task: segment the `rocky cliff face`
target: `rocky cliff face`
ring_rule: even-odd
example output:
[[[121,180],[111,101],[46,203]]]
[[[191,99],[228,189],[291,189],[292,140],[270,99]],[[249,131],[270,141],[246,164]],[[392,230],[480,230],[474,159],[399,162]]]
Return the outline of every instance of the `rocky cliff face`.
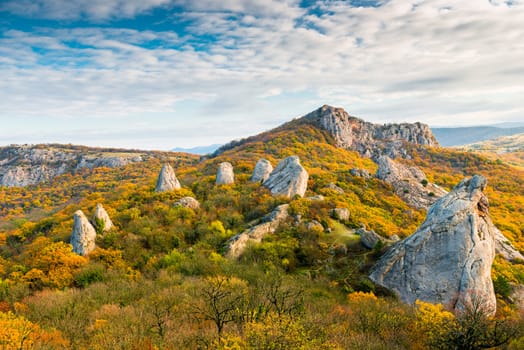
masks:
[[[180,189],[181,186],[177,178],[173,169],[170,165],[166,163],[162,167],[158,177],[157,182],[155,189],[155,192],[165,192]]]
[[[409,166],[396,162],[387,156],[381,156],[376,160],[378,167],[376,177],[391,184],[394,189],[396,194],[404,200],[409,205],[417,209],[426,209],[438,199],[447,193],[444,189],[428,181],[423,171],[416,167]]]
[[[320,108],[312,112],[301,118],[305,122],[310,123],[327,131],[333,136],[339,147],[358,151],[362,156],[369,157],[376,157],[382,154],[386,154],[393,158],[405,155],[405,150],[402,146],[405,141],[414,144],[428,146],[438,146],[438,142],[427,125],[419,123],[384,124],[382,125],[370,123],[349,115],[344,109],[325,105]]]
[[[301,166],[299,158],[296,156],[290,156],[281,161],[263,184],[266,187],[270,190],[273,195],[282,195],[290,198],[296,195],[303,197],[307,189],[307,183],[309,176],[306,170]]]
[[[440,199],[429,209],[426,220],[413,235],[395,244],[379,261],[373,269],[370,278],[376,283],[396,292],[403,302],[413,303],[418,299],[435,303],[440,303],[455,309],[462,309],[475,298],[480,298],[487,312],[491,314],[495,312],[496,302],[491,276],[491,268],[495,253],[495,236],[497,230],[489,217],[488,200],[484,193],[487,182],[485,178],[477,175],[460,183],[449,193]]]
[[[118,150],[119,152],[108,150],[89,149],[85,147],[66,146],[56,145],[21,145],[0,148],[0,186],[15,187],[22,187],[50,180],[56,176],[69,172],[74,172],[84,168],[109,167],[116,167],[143,160],[144,155],[135,152]]]
[[[95,249],[96,232],[94,228],[81,210],[79,210],[74,213],[74,219],[73,230],[71,238],[71,243],[73,246],[73,251],[78,254],[84,256],[88,254]]]

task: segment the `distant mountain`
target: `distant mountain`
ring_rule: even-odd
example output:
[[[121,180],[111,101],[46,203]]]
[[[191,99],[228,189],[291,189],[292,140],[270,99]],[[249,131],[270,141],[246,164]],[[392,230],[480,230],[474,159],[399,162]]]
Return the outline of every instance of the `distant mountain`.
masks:
[[[182,148],[180,147],[174,148],[170,151],[178,152],[182,152],[194,154],[203,155],[212,153],[216,150],[222,145],[220,144],[213,144],[205,146],[200,146],[189,148]]]
[[[447,147],[450,146],[460,146],[496,138],[502,136],[507,136],[517,134],[524,133],[524,126],[499,127],[495,126],[474,126],[472,127],[451,127],[431,128],[440,145]]]

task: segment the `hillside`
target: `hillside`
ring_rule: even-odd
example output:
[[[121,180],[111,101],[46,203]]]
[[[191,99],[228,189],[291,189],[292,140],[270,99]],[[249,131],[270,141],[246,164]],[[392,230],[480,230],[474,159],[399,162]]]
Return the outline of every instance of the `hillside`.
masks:
[[[520,126],[510,127],[484,126],[474,126],[472,127],[446,127],[441,128],[433,127],[431,129],[437,139],[442,146],[460,146],[497,138],[503,136],[508,136],[518,134],[524,132],[524,127]]]
[[[346,116],[345,111],[327,106],[270,131],[223,147],[211,158],[199,160],[196,156],[173,153],[141,153],[142,160],[111,168],[106,166],[76,169],[26,187],[0,187],[0,335],[17,340],[24,325],[35,348],[150,349],[273,349],[365,349],[424,349],[443,342],[462,319],[430,304],[403,305],[388,291],[372,283],[366,275],[385,249],[381,244],[366,250],[355,233],[362,227],[385,239],[403,238],[412,234],[425,219],[426,209],[409,206],[392,184],[372,176],[379,169],[375,159],[381,152],[391,155],[397,163],[422,168],[429,181],[449,191],[466,176],[481,173],[488,178],[487,194],[494,223],[519,250],[524,252],[524,173],[476,154],[439,148],[423,124],[395,124],[381,127],[347,116],[348,125],[328,124],[321,122],[332,115]],[[274,196],[261,183],[249,181],[257,161],[263,157],[275,166],[283,159],[294,154],[309,174],[305,196]],[[497,323],[506,332],[523,326],[510,295],[513,287],[524,283],[524,264],[497,258],[492,271],[499,303]],[[106,233],[98,232],[95,250],[86,257],[74,254],[69,243],[73,226],[73,214],[80,209],[90,218],[98,202],[104,205],[115,227]],[[289,204],[289,217],[258,244],[249,244],[239,260],[226,258],[226,247],[231,238],[263,222],[263,218],[281,204]],[[183,189],[154,193],[157,176],[164,162],[172,164]],[[215,186],[216,171],[222,161],[233,164],[235,183]],[[504,342],[517,350],[522,344],[522,334],[513,332]],[[198,209],[178,205],[181,198],[191,196],[199,202]],[[346,218],[331,213],[334,208],[349,210]],[[105,151],[83,148],[82,155]]]
[[[462,150],[482,154],[496,161],[502,161],[515,167],[522,169],[524,169],[524,133],[500,137],[495,139],[474,143],[459,147]]]

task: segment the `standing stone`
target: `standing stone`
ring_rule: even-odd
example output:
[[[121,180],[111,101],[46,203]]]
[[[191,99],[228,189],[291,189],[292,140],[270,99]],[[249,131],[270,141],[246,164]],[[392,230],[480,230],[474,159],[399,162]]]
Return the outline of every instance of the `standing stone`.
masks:
[[[104,226],[102,228],[103,233],[108,231],[114,226],[108,214],[102,205],[102,204],[98,203],[96,207],[95,212],[93,218],[93,222],[94,226],[98,229],[97,225],[99,223]]]
[[[296,195],[303,197],[307,189],[308,174],[306,170],[301,166],[299,158],[296,156],[290,156],[281,161],[263,184],[266,187],[270,190],[273,195],[281,195],[290,198]]]
[[[155,190],[155,192],[165,192],[180,189],[181,186],[177,178],[173,169],[170,165],[166,163],[162,167],[162,168],[159,174]]]
[[[234,182],[234,177],[233,166],[228,162],[222,162],[224,163],[220,163],[217,174],[216,179],[216,184],[219,185],[233,184]]]
[[[372,271],[370,277],[374,282],[396,292],[402,301],[412,304],[418,299],[424,301],[443,304],[453,309],[462,310],[477,299],[482,302],[484,310],[489,314],[494,314],[496,307],[496,300],[491,277],[491,268],[495,253],[495,236],[497,230],[489,217],[488,200],[484,193],[487,182],[484,177],[477,175],[469,179],[465,179],[449,193],[440,199],[429,209],[426,220],[413,235],[397,243],[381,258]]]
[[[74,213],[74,221],[73,230],[71,238],[71,243],[73,246],[73,251],[78,254],[84,256],[88,254],[95,249],[96,232],[94,228],[81,210],[79,210]]]
[[[264,182],[270,175],[273,170],[273,166],[271,164],[268,160],[262,158],[256,163],[253,174],[250,180],[252,182]]]

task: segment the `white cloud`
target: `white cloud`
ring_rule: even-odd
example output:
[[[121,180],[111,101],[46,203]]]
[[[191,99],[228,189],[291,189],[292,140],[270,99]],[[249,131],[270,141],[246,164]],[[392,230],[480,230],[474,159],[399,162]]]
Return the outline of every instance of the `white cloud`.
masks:
[[[34,32],[7,31],[0,38],[0,118],[47,116],[74,119],[94,117],[122,121],[130,115],[147,116],[172,128],[182,125],[195,126],[192,131],[212,124],[211,134],[195,135],[191,140],[197,143],[215,143],[218,134],[244,136],[250,131],[257,132],[325,103],[346,107],[351,114],[378,122],[418,120],[435,124],[481,124],[523,119],[524,108],[522,104],[524,73],[524,5],[515,1],[510,5],[501,1],[493,4],[486,0],[389,0],[379,7],[351,7],[347,1],[322,1],[317,4],[323,14],[319,16],[300,8],[297,1],[176,1],[175,6],[185,6],[187,12],[174,18],[189,22],[189,34],[181,36],[172,31],[160,32],[112,28],[43,29]],[[155,3],[142,2],[127,14]],[[99,9],[98,18],[114,16]],[[79,13],[84,17],[89,11],[85,5]],[[123,4],[119,1],[110,3],[113,9]]]

